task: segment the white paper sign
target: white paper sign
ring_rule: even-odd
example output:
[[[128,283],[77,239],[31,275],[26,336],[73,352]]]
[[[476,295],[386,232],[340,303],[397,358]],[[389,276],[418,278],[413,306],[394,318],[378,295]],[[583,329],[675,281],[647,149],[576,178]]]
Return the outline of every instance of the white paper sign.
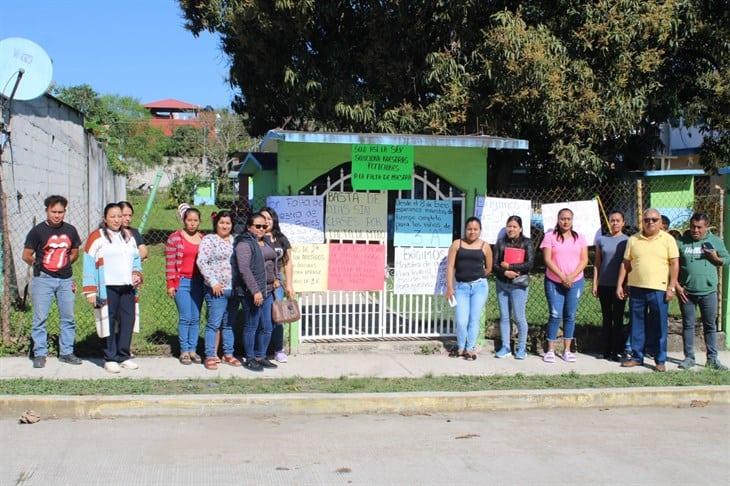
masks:
[[[532,212],[531,200],[526,200],[501,198],[477,196],[475,203],[475,216],[481,219],[482,227],[481,238],[491,244],[495,244],[504,233],[507,219],[513,215],[519,216],[522,220],[523,230],[524,237],[530,237],[530,231]]]
[[[546,232],[554,229],[557,222],[558,212],[563,208],[570,208],[573,212],[573,230],[584,236],[589,246],[593,246],[595,240],[601,233],[601,222],[597,200],[593,199],[591,200],[565,202],[545,204],[542,205],[542,215],[543,227]]]
[[[292,245],[297,244],[324,243],[324,196],[269,196],[266,201],[268,206],[275,210],[278,214],[282,233],[287,237]]]
[[[448,248],[419,248],[395,247],[394,294],[444,294],[446,286],[446,275]]]
[[[426,200],[418,199],[397,199],[395,209],[394,246],[437,247],[449,247],[453,240],[453,206],[451,201]]]
[[[329,191],[326,197],[325,235],[328,240],[372,241],[385,242],[387,235],[387,207],[388,199],[387,192],[345,192]]]

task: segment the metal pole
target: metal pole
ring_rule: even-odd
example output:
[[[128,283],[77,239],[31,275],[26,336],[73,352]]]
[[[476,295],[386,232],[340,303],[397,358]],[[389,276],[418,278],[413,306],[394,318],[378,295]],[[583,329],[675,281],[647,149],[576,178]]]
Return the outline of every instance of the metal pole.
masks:
[[[143,234],[151,210],[155,199],[156,195],[163,173],[162,169],[159,169],[156,174],[152,189],[148,198],[144,212],[138,228],[138,231]]]
[[[642,225],[643,203],[643,179],[638,178],[636,183],[637,197],[637,208],[638,214],[637,216],[638,228],[641,232]]]
[[[2,276],[3,284],[1,314],[2,316],[2,326],[1,324],[2,339],[4,343],[9,343],[11,339],[10,332],[10,305],[11,299],[10,284],[11,254],[8,219],[7,204],[7,195],[2,188],[2,177],[0,173],[0,191],[3,195],[0,199],[0,203],[2,215]],[[3,170],[0,164],[0,172]]]

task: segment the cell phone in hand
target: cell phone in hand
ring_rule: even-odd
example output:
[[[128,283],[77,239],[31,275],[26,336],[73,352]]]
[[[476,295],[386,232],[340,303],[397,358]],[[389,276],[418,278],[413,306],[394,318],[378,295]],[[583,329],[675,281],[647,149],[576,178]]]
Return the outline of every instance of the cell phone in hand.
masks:
[[[701,246],[701,247],[704,252],[708,252],[714,250],[714,249],[713,245],[709,242],[704,242]]]
[[[455,307],[457,304],[456,298],[453,294],[448,300],[449,304],[451,307]]]

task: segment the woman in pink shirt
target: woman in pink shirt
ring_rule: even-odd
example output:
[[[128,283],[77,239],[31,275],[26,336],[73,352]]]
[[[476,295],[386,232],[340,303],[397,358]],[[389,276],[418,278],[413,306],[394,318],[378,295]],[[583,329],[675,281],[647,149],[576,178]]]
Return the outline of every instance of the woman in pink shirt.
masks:
[[[168,238],[165,248],[167,290],[170,297],[174,299],[179,313],[178,329],[180,344],[180,362],[185,365],[202,362],[202,358],[196,353],[196,349],[200,331],[200,314],[203,298],[203,281],[196,264],[199,246],[203,235],[198,230],[200,223],[200,213],[197,209],[184,205],[180,206],[184,228],[173,232]]]
[[[548,350],[542,359],[546,362],[552,363],[556,360],[554,346],[561,320],[564,324],[563,334],[564,344],[564,352],[562,358],[567,362],[576,362],[576,356],[570,350],[575,328],[575,323],[578,304],[584,285],[583,271],[588,261],[587,243],[584,237],[573,230],[573,213],[569,208],[564,208],[559,211],[557,224],[554,230],[546,233],[540,246],[543,250],[546,272],[544,283],[545,291],[550,311],[550,316],[548,324]]]

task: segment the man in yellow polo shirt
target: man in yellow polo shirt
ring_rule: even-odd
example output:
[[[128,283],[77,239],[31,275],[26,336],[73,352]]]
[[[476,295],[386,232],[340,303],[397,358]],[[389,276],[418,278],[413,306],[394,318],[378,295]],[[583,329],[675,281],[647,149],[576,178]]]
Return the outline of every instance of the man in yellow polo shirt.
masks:
[[[648,343],[656,346],[655,370],[662,372],[666,370],[668,323],[668,302],[675,297],[679,271],[679,252],[676,242],[672,236],[661,230],[661,216],[656,209],[647,209],[643,214],[641,232],[629,237],[617,283],[617,298],[625,299],[624,284],[628,275],[628,294],[630,298],[632,359],[622,362],[623,367],[642,366],[647,335],[658,337],[658,343]]]

